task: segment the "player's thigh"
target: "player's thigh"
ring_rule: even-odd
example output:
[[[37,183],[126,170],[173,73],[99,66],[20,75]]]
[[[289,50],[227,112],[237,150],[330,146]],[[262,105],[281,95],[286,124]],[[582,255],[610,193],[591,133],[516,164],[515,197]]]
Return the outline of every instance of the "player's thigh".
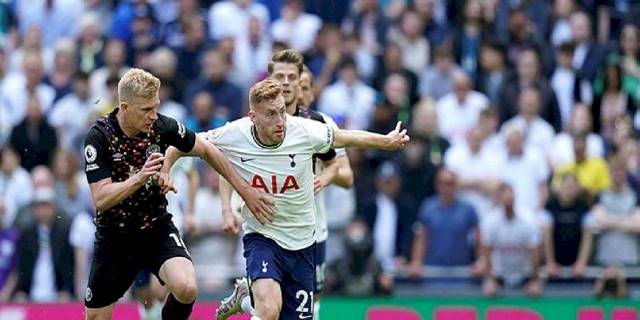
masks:
[[[197,287],[195,271],[191,260],[183,257],[173,257],[163,263],[158,274],[161,281],[165,283],[168,289],[174,296],[177,300],[183,303],[189,303],[196,299],[197,293]]]
[[[295,262],[288,271],[282,282],[283,299],[283,303],[280,320],[290,320],[311,319],[313,314],[314,293],[315,281],[315,249],[313,245],[311,247],[294,252]]]
[[[106,237],[98,234],[87,287],[85,294],[85,307],[93,309],[101,309],[114,303],[121,298],[131,285],[141,267],[139,261],[136,257],[135,249],[129,248],[113,237]]]
[[[111,320],[113,311],[115,304],[114,302],[113,304],[100,308],[91,308],[85,307],[85,319],[88,320]]]
[[[261,278],[251,282],[251,295],[254,308],[259,316],[267,318],[271,318],[273,317],[277,318],[281,311],[282,305],[283,304],[281,286],[276,280],[268,278]]]

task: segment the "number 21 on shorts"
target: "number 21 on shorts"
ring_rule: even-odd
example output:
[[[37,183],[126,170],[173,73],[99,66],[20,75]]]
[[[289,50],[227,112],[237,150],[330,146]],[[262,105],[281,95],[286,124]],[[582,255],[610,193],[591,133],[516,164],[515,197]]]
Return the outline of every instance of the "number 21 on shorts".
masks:
[[[295,312],[300,312],[299,317],[301,319],[310,319],[313,315],[313,292],[311,291],[308,292],[303,290],[296,291],[296,299],[301,300],[299,305]],[[305,315],[306,312],[309,315]]]

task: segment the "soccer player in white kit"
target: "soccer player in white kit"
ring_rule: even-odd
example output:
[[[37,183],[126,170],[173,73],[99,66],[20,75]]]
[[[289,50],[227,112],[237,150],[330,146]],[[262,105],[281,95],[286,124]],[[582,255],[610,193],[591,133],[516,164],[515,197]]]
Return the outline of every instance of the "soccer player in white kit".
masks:
[[[285,111],[285,105],[280,84],[273,80],[263,80],[250,89],[250,107],[249,116],[229,123],[222,127],[203,134],[206,139],[217,146],[229,159],[238,172],[253,188],[272,195],[276,203],[276,214],[271,216],[250,212],[244,205],[242,209],[245,254],[254,310],[249,310],[254,319],[266,320],[285,319],[311,319],[313,315],[314,251],[315,212],[312,164],[313,154],[325,152],[331,148],[349,147],[386,149],[391,150],[402,148],[409,140],[405,130],[400,130],[400,124],[386,136],[363,131],[335,129],[322,123],[288,115]],[[168,170],[180,153],[177,149],[169,149],[166,155],[163,171]],[[241,299],[235,299],[234,308],[240,311]],[[249,305],[244,309],[252,309]]]

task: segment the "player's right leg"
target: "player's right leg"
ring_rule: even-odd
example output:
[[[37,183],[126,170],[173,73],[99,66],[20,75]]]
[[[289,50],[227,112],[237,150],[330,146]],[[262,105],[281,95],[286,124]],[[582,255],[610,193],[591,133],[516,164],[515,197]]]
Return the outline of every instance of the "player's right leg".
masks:
[[[133,281],[139,270],[139,262],[135,254],[136,248],[131,243],[130,238],[121,234],[115,234],[111,235],[99,229],[96,233],[95,249],[87,288],[85,294],[85,314],[87,320],[106,320],[111,319],[114,306],[117,301],[128,289]]]

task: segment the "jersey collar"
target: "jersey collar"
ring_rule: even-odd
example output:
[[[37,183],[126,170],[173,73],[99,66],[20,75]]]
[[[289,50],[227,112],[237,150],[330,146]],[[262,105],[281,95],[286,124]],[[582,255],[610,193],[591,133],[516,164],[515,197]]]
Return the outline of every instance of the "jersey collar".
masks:
[[[259,140],[255,126],[256,125],[252,125],[251,128],[251,132],[253,140],[254,140],[259,147],[266,149],[276,149],[281,146],[284,141],[286,137],[286,127],[284,131],[284,136],[281,142],[278,143],[273,145],[268,145],[263,143]]]

